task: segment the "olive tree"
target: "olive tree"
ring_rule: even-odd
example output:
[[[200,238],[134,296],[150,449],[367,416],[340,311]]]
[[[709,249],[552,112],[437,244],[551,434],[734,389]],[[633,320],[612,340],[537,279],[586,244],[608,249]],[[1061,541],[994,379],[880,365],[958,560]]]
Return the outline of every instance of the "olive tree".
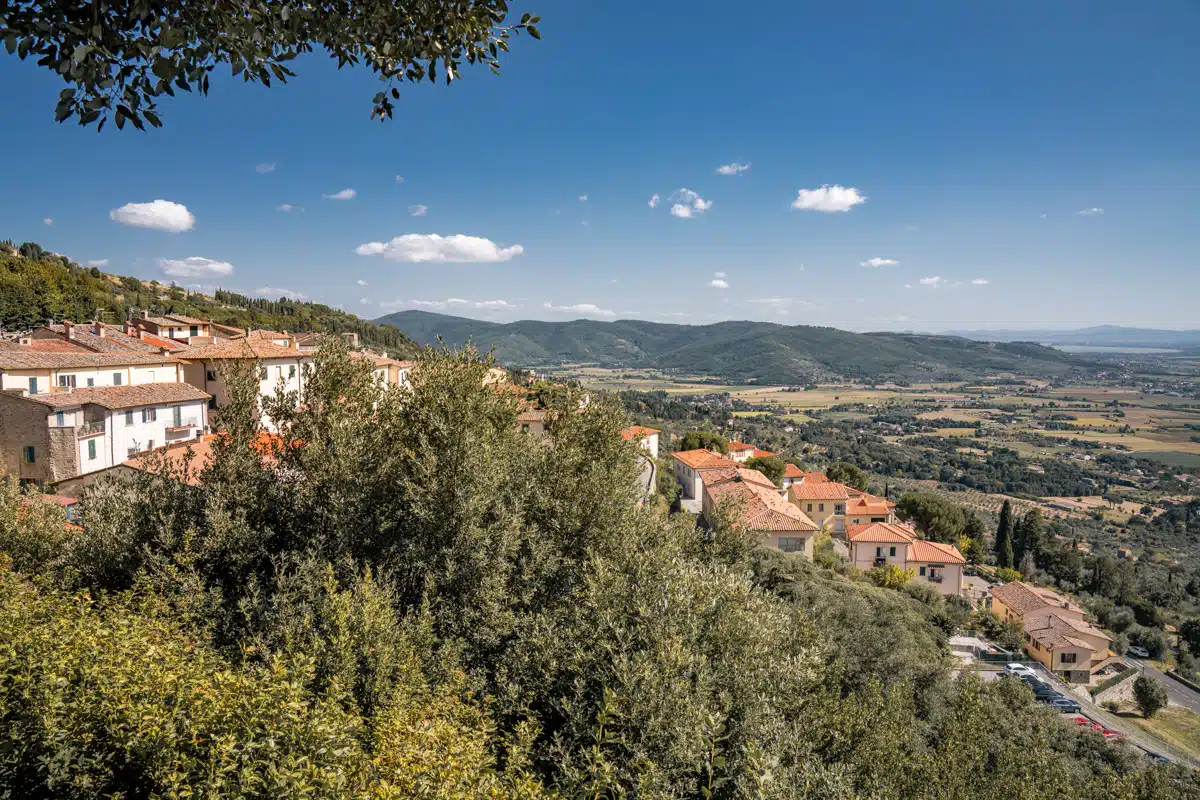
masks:
[[[509,0],[350,0],[346,2],[295,0],[221,0],[200,4],[177,0],[98,0],[87,4],[70,0],[17,0],[0,4],[0,38],[8,52],[59,75],[67,85],[60,93],[55,120],[76,119],[81,125],[102,127],[111,114],[120,129],[128,122],[138,129],[161,125],[157,104],[162,95],[174,96],[176,91],[208,93],[211,73],[224,64],[234,78],[267,86],[293,78],[292,59],[321,48],[340,68],[363,63],[379,76],[384,86],[373,98],[372,118],[391,119],[401,83],[458,79],[465,65],[486,65],[497,75],[500,69],[500,54],[509,50],[510,37],[525,32],[538,39],[537,17],[525,12],[518,22],[507,24]]]

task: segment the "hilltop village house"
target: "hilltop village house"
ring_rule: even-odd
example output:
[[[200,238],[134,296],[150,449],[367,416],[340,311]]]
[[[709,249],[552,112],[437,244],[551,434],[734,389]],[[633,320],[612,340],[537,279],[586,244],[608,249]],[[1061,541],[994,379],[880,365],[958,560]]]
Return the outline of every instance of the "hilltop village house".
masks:
[[[739,516],[732,523],[742,529],[759,534],[763,545],[791,553],[799,553],[809,560],[813,558],[813,537],[821,528],[801,511],[781,496],[779,488],[760,472],[735,466],[705,469],[701,472],[703,517],[710,526],[716,523],[716,514],[719,506],[736,498],[741,503]]]
[[[1024,649],[1027,654],[1067,681],[1086,682],[1113,657],[1110,653],[1111,637],[1086,621],[1084,609],[1067,598],[1049,589],[1020,581],[1013,581],[990,589],[992,614],[1007,622],[1020,621],[1024,629]]]
[[[914,580],[931,584],[943,595],[959,595],[963,593],[963,568],[967,561],[954,545],[922,540],[912,528],[898,523],[883,521],[871,523],[849,525],[845,533],[851,562],[856,569],[867,570],[891,564],[914,572]]]

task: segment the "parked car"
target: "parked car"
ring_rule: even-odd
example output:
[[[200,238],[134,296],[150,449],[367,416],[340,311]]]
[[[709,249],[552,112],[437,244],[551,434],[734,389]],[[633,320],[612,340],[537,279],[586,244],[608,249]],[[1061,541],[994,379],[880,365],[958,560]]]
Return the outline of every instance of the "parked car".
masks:
[[[1081,705],[1076,701],[1061,695],[1060,697],[1048,700],[1048,704],[1059,711],[1065,713],[1079,713],[1081,709]]]
[[[1148,650],[1139,646],[1130,645],[1127,650],[1127,654],[1141,659],[1147,659],[1151,656]]]
[[[1059,691],[1050,686],[1042,683],[1040,686],[1035,687],[1031,687],[1035,696],[1040,699],[1044,699],[1050,697],[1063,696]]]
[[[1010,662],[1004,666],[1004,673],[1007,675],[1020,677],[1025,675],[1036,676],[1035,671],[1028,666],[1024,664],[1014,662]]]

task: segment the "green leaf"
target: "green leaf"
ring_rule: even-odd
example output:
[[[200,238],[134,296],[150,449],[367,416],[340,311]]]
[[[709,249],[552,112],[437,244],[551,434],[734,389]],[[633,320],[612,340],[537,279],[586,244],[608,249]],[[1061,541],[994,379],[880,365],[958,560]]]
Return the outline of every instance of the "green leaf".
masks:
[[[527,29],[530,35],[535,39],[540,40],[541,38],[540,33],[536,27],[531,25],[527,27]]]
[[[171,59],[163,58],[159,58],[153,63],[152,71],[157,77],[163,80],[170,80],[174,75],[176,71],[175,63]]]
[[[73,53],[73,60],[77,63],[82,63],[85,58],[92,52],[93,48],[92,46],[85,44],[81,44],[76,47]]]

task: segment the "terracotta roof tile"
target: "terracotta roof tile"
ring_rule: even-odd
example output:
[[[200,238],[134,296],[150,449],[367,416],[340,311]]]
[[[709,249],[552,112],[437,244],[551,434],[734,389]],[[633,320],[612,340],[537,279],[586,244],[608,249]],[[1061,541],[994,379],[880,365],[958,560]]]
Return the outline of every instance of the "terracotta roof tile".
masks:
[[[794,464],[789,463],[785,464],[784,478],[796,479],[804,477],[806,473]]]
[[[752,453],[752,457],[758,458],[762,458],[777,457],[777,454],[769,451],[754,448]]]
[[[311,358],[311,354],[273,344],[267,340],[244,339],[236,341],[218,342],[211,344],[185,347],[178,351],[175,355],[182,359],[202,361],[228,359]]]
[[[990,594],[1016,613],[1021,616],[1041,608],[1050,607],[1058,607],[1082,613],[1082,609],[1063,596],[1050,590],[1020,581],[1012,581],[1004,585],[990,587]]]
[[[847,514],[861,514],[879,516],[885,516],[890,514],[891,508],[886,500],[867,494],[865,494],[859,497],[851,499],[847,506]]]
[[[739,466],[723,467],[704,470],[701,476],[702,483],[706,486],[714,486],[727,481],[738,480],[771,489],[778,494],[779,490],[770,479],[760,472]]]
[[[847,526],[847,537],[850,542],[870,542],[911,543],[917,540],[916,534],[910,529],[894,523],[868,523],[870,524],[851,525]]]
[[[966,560],[954,545],[947,544],[918,539],[911,542],[908,549],[907,561],[926,563],[934,562],[939,563],[965,564]]]
[[[1032,618],[1025,627],[1025,632],[1048,649],[1068,646],[1094,649],[1094,645],[1085,639],[1080,638],[1078,634],[1084,634],[1099,638],[1107,642],[1111,641],[1111,637],[1088,623],[1062,615],[1051,609],[1050,613]]]
[[[802,472],[803,482],[811,484],[816,483],[829,483],[830,481],[827,476],[823,473],[815,471]]]
[[[0,349],[0,369],[68,369],[72,368],[164,364],[178,364],[176,359],[156,354],[135,352],[117,353],[95,353],[86,351],[75,353],[45,353],[29,352],[23,346],[18,350]]]
[[[752,445],[732,440],[728,442],[728,451],[731,452],[752,451],[756,448]]]
[[[757,483],[740,480],[730,480],[705,489],[714,505],[735,497],[745,500],[745,509],[738,523],[751,531],[774,531],[816,532],[820,528],[804,513],[781,497],[774,487],[768,488]]]
[[[110,409],[120,409],[159,404],[207,400],[210,395],[187,383],[150,383],[144,384],[80,389],[25,396],[21,398],[52,408],[67,408],[90,404]]]
[[[627,441],[633,441],[635,437],[640,438],[648,437],[652,435],[661,433],[660,430],[642,426],[634,425],[629,428],[621,430],[621,437]]]
[[[696,470],[738,466],[737,462],[720,455],[703,449],[684,451],[673,453],[674,458],[680,461],[689,467]]]
[[[829,481],[822,483],[811,483],[807,480],[801,483],[793,483],[789,490],[791,499],[796,500],[849,500],[849,495],[846,488],[843,484]]]

